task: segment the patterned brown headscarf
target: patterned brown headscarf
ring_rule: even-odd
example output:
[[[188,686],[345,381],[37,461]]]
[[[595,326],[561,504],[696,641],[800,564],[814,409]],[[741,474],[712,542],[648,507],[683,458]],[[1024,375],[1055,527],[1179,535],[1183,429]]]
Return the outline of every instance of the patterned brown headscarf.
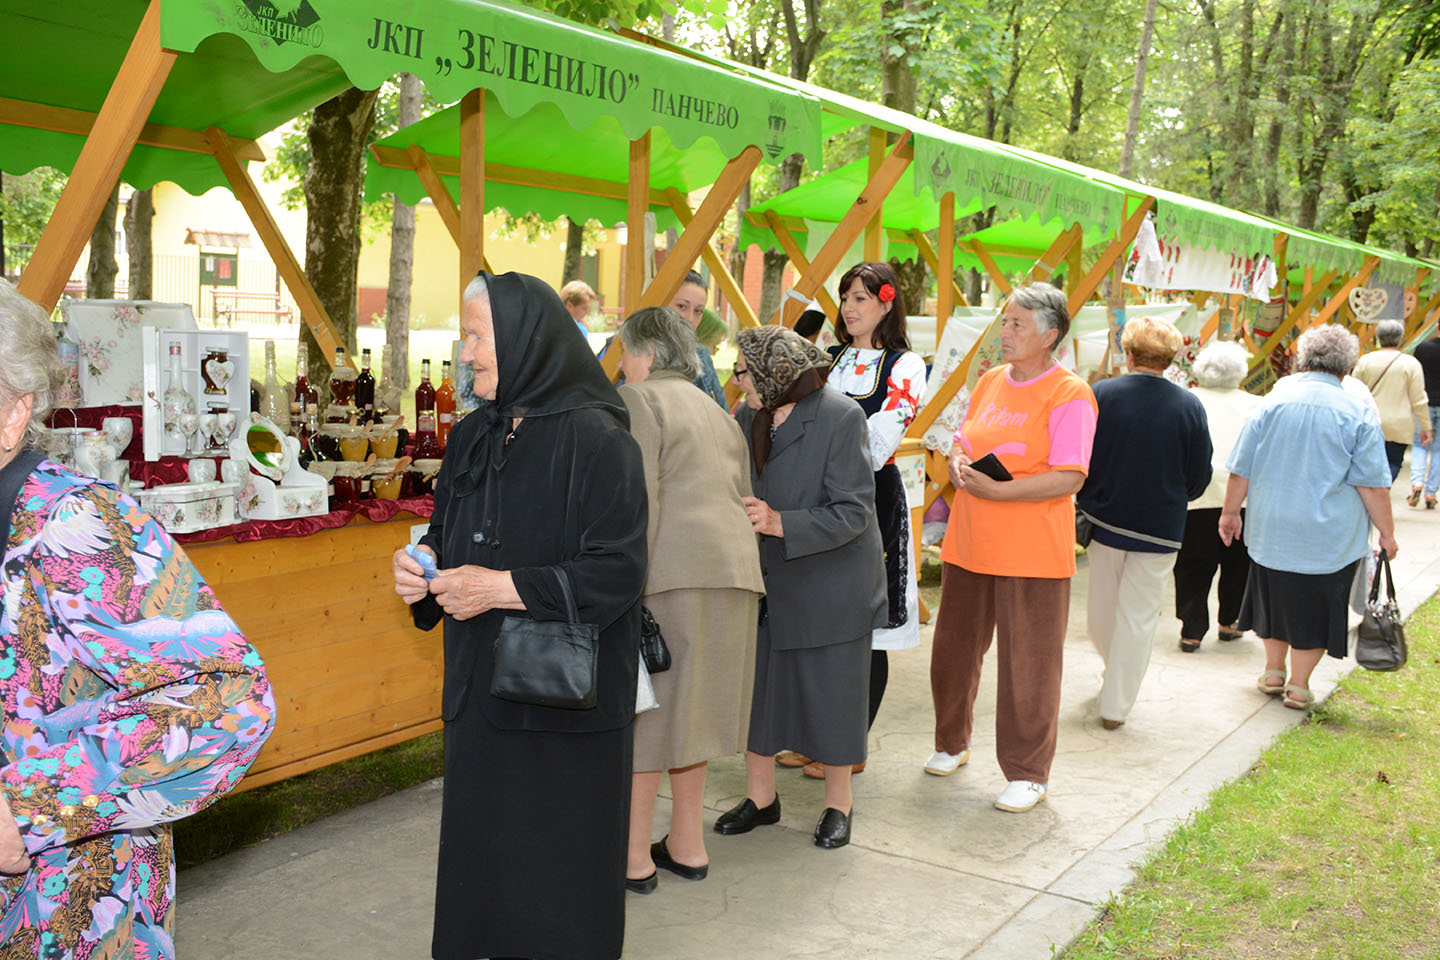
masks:
[[[763,404],[751,424],[751,446],[757,472],[762,472],[771,447],[771,428],[777,407],[795,402],[825,386],[826,373],[833,360],[826,352],[787,328],[776,324],[740,330],[737,340],[739,350],[746,360],[747,371]]]

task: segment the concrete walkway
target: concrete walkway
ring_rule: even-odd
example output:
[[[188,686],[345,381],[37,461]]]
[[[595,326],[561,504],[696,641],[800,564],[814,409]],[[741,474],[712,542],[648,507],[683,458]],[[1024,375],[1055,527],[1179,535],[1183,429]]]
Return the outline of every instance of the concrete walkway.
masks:
[[[784,813],[781,825],[731,839],[710,834],[711,875],[697,884],[662,873],[656,894],[628,897],[625,958],[810,958],[816,960],[863,958],[1046,958],[1065,946],[1132,877],[1136,866],[1219,785],[1244,773],[1277,734],[1303,717],[1254,689],[1264,659],[1256,638],[1220,644],[1212,632],[1197,655],[1179,652],[1172,597],[1167,596],[1149,674],[1128,724],[1111,733],[1101,729],[1095,704],[1102,667],[1084,632],[1086,569],[1083,561],[1073,585],[1059,744],[1047,801],[1025,816],[1002,813],[991,806],[1005,782],[994,760],[994,661],[981,688],[971,764],[947,779],[930,777],[920,768],[932,749],[927,627],[919,649],[892,655],[889,691],[871,738],[869,767],[855,779],[854,842],[840,851],[819,851],[810,841],[824,786],[787,770],[778,775]],[[180,874],[176,947],[184,960],[428,958],[440,800],[438,779]],[[1404,612],[1410,613],[1440,585],[1440,511],[1411,510],[1404,505],[1405,473],[1393,492],[1401,554],[1394,566]],[[707,821],[744,795],[743,762],[736,756],[710,765]],[[1322,698],[1354,663],[1326,658],[1312,686]],[[657,808],[656,837],[665,834],[668,803]]]

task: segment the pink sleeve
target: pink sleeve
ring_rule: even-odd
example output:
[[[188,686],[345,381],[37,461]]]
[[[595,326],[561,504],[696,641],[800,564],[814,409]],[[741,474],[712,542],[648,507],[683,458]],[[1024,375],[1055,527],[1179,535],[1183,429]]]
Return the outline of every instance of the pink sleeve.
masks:
[[[1091,456],[1097,419],[1097,409],[1087,397],[1078,397],[1060,404],[1050,412],[1049,423],[1050,449],[1048,461],[1051,467],[1077,467],[1087,472]]]

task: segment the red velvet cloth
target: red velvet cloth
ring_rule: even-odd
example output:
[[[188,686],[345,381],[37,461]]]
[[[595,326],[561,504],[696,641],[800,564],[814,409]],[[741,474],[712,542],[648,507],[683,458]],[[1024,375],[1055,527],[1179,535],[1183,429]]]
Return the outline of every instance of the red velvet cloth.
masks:
[[[329,514],[281,521],[252,521],[186,534],[174,534],[174,539],[181,543],[204,543],[230,539],[240,542],[251,542],[265,539],[308,536],[321,531],[346,526],[357,516],[376,523],[386,522],[406,513],[422,518],[429,518],[433,512],[433,496],[425,496],[395,500],[370,499],[338,504]]]
[[[100,429],[105,418],[125,416],[132,421],[132,440],[128,447],[120,453],[120,459],[129,460],[131,481],[134,489],[147,489],[158,485],[188,481],[187,458],[167,457],[152,462],[144,460],[142,407],[135,405],[108,405],[100,406],[57,409],[50,414],[47,425],[53,429],[76,427]]]

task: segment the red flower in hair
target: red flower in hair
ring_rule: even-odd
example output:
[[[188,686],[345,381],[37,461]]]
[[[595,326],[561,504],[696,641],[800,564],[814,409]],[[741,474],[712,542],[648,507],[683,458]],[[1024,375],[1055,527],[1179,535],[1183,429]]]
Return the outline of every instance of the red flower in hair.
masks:
[[[893,301],[896,296],[895,288],[890,283],[885,283],[880,288],[877,295],[880,301],[887,303]]]

